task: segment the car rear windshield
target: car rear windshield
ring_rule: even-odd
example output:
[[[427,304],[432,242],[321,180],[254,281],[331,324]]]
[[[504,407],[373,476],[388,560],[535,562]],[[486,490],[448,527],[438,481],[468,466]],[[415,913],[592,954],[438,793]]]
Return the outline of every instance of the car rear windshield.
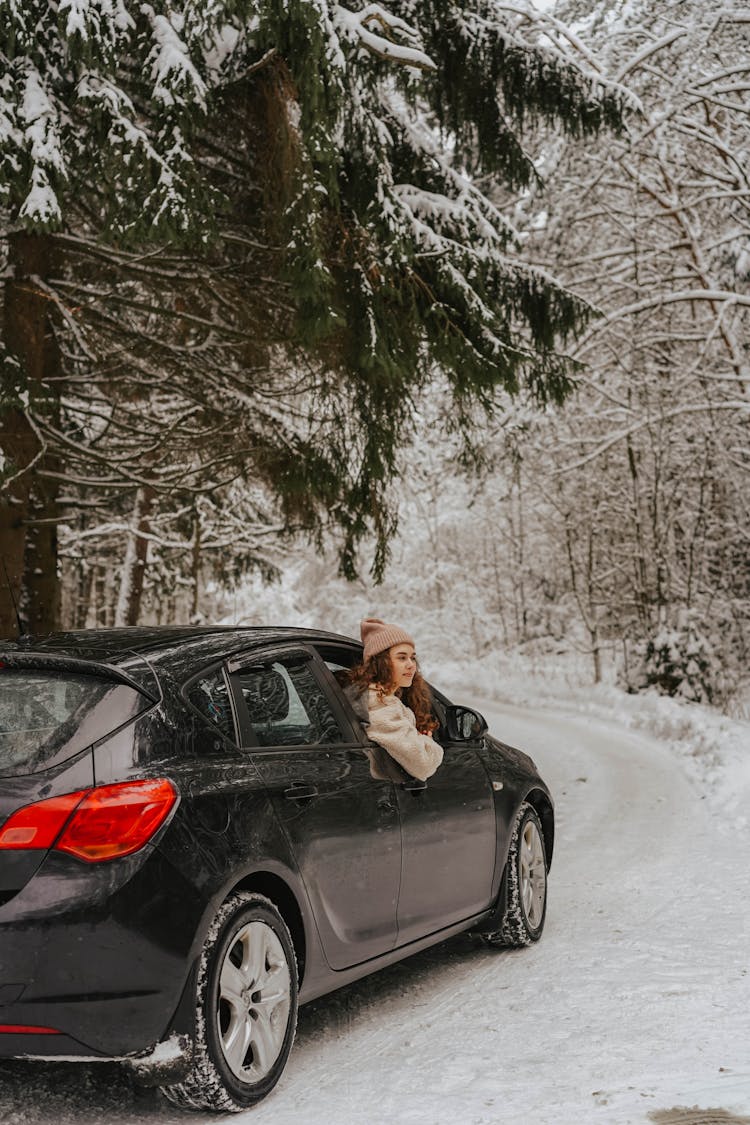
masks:
[[[31,668],[17,669],[0,666],[0,776],[33,773],[65,760],[106,736],[150,706],[150,701],[132,687],[99,677],[65,671],[36,670]]]

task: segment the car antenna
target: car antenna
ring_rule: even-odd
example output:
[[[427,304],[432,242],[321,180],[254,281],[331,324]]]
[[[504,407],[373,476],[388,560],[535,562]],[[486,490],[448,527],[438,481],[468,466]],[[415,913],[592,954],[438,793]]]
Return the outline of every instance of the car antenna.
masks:
[[[6,582],[10,595],[15,614],[18,631],[19,640],[25,635],[25,631],[23,627],[18,606],[10,580],[4,554],[2,558],[4,573],[5,571]]]

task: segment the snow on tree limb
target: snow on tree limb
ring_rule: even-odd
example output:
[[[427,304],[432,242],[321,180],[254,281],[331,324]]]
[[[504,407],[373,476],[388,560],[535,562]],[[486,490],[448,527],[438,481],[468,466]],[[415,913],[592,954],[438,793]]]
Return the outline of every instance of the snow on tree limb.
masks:
[[[139,8],[149,20],[153,34],[154,44],[146,62],[149,66],[153,83],[152,98],[170,107],[179,101],[194,101],[201,109],[205,107],[207,87],[190,58],[188,49],[181,35],[184,19],[174,10],[168,15],[158,14],[150,4],[142,3]]]
[[[334,9],[334,21],[350,39],[356,39],[371,53],[388,61],[419,70],[432,71],[436,69],[435,63],[419,46],[420,36],[417,30],[387,11],[379,4],[371,3],[357,13],[338,4]],[[404,39],[406,43],[399,43],[397,37]],[[378,33],[374,28],[381,29]]]
[[[40,225],[53,225],[59,222],[62,213],[59,199],[53,185],[53,177],[64,178],[67,170],[62,148],[61,125],[59,111],[48,91],[44,80],[35,66],[30,61],[18,72],[21,96],[18,112],[22,145],[28,152],[32,164],[30,188],[20,207],[19,217]]]
[[[119,34],[125,32],[134,26],[134,22],[126,7],[126,0],[58,0],[57,9],[59,14],[65,18],[65,29],[67,36],[73,39],[77,34],[84,41],[97,41],[113,46]]]
[[[616,77],[617,82],[623,82],[626,77],[641,66],[655,54],[665,49],[687,34],[686,28],[676,28],[666,33],[654,42],[648,42],[621,68]]]
[[[605,441],[600,441],[590,453],[562,465],[556,469],[557,473],[563,474],[575,471],[602,457],[616,445],[653,424],[650,418],[640,420],[610,436]],[[750,404],[743,400],[718,403],[707,402],[700,404],[691,404],[670,410],[661,415],[660,421],[664,422],[688,415],[707,414],[717,410],[722,411],[740,412],[744,414],[750,414]],[[746,471],[750,471],[750,467],[745,466]]]

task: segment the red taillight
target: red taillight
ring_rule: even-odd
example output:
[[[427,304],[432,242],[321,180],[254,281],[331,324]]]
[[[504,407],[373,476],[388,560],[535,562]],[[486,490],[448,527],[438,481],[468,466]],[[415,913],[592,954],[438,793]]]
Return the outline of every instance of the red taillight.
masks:
[[[173,784],[168,779],[155,779],[109,785],[92,790],[82,800],[57,843],[56,848],[86,860],[95,861],[125,856],[138,850],[151,838],[167,817],[177,798]]]
[[[0,849],[46,849],[52,846],[75,807],[90,790],[83,790],[44,800],[17,810],[0,829]]]
[[[10,1025],[0,1024],[0,1034],[4,1033],[9,1034],[30,1034],[53,1035],[62,1034],[56,1029],[42,1026],[20,1025]]]
[[[0,848],[31,848],[52,846],[89,862],[94,862],[122,857],[134,853],[144,846],[163,823],[177,800],[177,792],[168,779],[153,779],[113,784],[54,798],[24,807],[12,815],[0,831]]]

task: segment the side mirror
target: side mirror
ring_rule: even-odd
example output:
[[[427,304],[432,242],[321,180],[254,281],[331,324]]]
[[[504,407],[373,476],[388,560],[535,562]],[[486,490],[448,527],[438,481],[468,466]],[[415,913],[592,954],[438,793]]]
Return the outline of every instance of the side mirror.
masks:
[[[488,730],[487,722],[481,714],[469,708],[461,706],[448,706],[446,710],[446,728],[450,741],[476,741]]]

